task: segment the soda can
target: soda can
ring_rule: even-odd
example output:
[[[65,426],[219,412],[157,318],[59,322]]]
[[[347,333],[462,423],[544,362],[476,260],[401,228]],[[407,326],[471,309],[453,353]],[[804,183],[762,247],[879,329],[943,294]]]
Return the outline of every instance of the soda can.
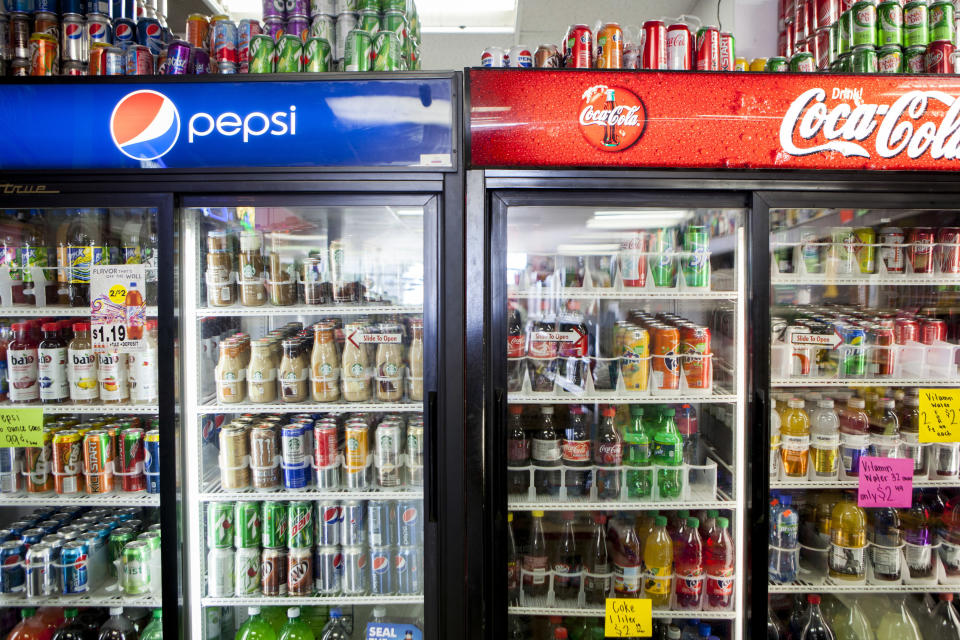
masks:
[[[392,595],[396,590],[394,582],[393,559],[390,547],[371,547],[369,553],[370,579],[370,593],[376,595]]]
[[[484,48],[481,54],[481,66],[488,68],[502,68],[507,66],[506,61],[506,55],[503,49],[495,46]]]
[[[84,471],[86,482],[86,493],[91,494],[99,494],[108,493],[113,490],[113,484],[114,452],[109,433],[102,429],[97,429],[86,432],[83,442],[83,449]],[[98,75],[105,75],[103,72]]]
[[[61,591],[63,595],[70,595],[86,593],[90,591],[90,583],[88,565],[90,555],[87,544],[81,541],[73,540],[65,544],[61,552],[60,562],[61,576]]]
[[[332,15],[317,15],[312,18],[310,28],[310,36],[322,38],[328,41],[331,46],[331,57],[333,52],[332,48],[336,41],[336,18]]]
[[[336,4],[336,0],[310,0],[309,5],[310,16],[328,15],[335,16],[337,12]]]
[[[125,69],[126,75],[132,75],[141,76],[154,74],[154,57],[147,46],[135,44],[126,49],[124,56],[125,58]]]
[[[310,21],[306,16],[292,16],[287,19],[284,31],[285,34],[294,35],[300,38],[302,43],[309,35]]]
[[[62,23],[60,49],[61,60],[63,63],[70,62],[85,62],[88,57],[85,46],[84,32],[85,30],[83,16],[75,14],[65,14],[62,19]]]
[[[422,424],[409,426],[407,430],[406,443],[406,463],[408,475],[407,484],[410,486],[423,486],[424,452],[424,428]]]
[[[552,44],[540,44],[534,54],[534,66],[538,68],[558,68],[561,66],[560,61],[560,55],[557,46]]]
[[[904,46],[908,47],[917,46],[926,46],[929,42],[928,9],[928,5],[926,0],[913,0],[904,4],[903,11],[903,38]]]
[[[61,495],[79,493],[83,488],[81,471],[82,467],[83,444],[81,437],[76,430],[64,430],[54,434],[52,442],[52,472],[54,483],[54,490]]]
[[[920,326],[920,342],[926,345],[931,345],[937,342],[945,342],[947,335],[946,324],[944,320],[935,318],[928,318],[923,321]]]
[[[24,564],[27,547],[23,541],[17,540],[8,540],[0,544],[0,593],[8,594],[13,593],[22,593],[25,589],[25,577]]]
[[[924,62],[924,67],[925,73],[940,74],[949,74],[953,73],[953,66],[951,60],[955,50],[955,45],[949,41],[933,41],[928,44]]]
[[[60,595],[60,571],[56,561],[54,549],[50,544],[39,542],[29,547],[26,552],[24,562],[24,568],[27,598],[31,598]]]
[[[259,547],[262,539],[261,512],[261,505],[257,502],[240,501],[236,503],[234,514],[234,524],[233,529],[234,535],[233,546],[238,549]]]
[[[275,426],[269,423],[260,423],[251,430],[249,438],[250,446],[250,463],[253,487],[261,491],[274,491],[280,488],[281,483],[279,459],[278,434]]]
[[[345,12],[357,12],[360,8],[360,4],[359,0],[335,0],[335,10],[338,14]]]
[[[12,530],[8,528],[2,528],[0,531],[0,544],[11,540],[15,540],[19,541],[19,538],[15,536]],[[2,561],[0,561],[0,566],[2,566]]]
[[[290,424],[281,429],[281,465],[283,477],[283,486],[289,489],[303,489],[309,484],[311,475],[310,466],[311,453],[308,445],[309,441],[306,428],[299,424]],[[302,47],[301,41],[296,36],[284,35],[278,44],[278,71],[283,71],[282,65],[291,65],[285,71],[292,71],[299,70],[300,54]],[[294,55],[294,50],[297,58],[295,62],[291,60],[284,60]],[[297,69],[292,68],[295,64]]]
[[[186,75],[190,72],[191,50],[190,46],[187,42],[180,40],[175,40],[167,45],[165,58],[162,68],[163,75]],[[230,485],[226,479],[232,476],[241,481],[244,477],[248,478],[249,470],[245,468],[239,470],[228,466],[225,470],[223,463],[224,451],[221,447],[221,482],[224,489],[246,488],[246,482],[240,486]],[[221,444],[223,441],[222,436],[226,430],[221,430]]]
[[[160,492],[160,435],[158,429],[151,429],[146,432],[144,440],[144,473],[146,481],[146,493],[157,494]]]
[[[681,359],[681,366],[688,389],[709,389],[712,381],[711,352],[711,330],[708,326],[686,325],[680,328],[680,350],[684,354]]]
[[[48,534],[45,530],[35,527],[29,527],[22,530],[21,539],[27,547],[40,542],[43,537]],[[11,529],[15,531],[19,529],[20,525],[15,523],[14,525],[11,525]]]
[[[343,70],[356,72],[363,71],[370,71],[373,46],[372,37],[368,32],[355,29],[349,32],[346,36],[343,63]]]
[[[852,67],[851,71],[855,73],[865,73],[870,74],[878,72],[879,66],[877,51],[873,45],[858,45],[853,48],[852,57]]]
[[[316,549],[314,563],[315,587],[317,593],[321,595],[339,595],[342,589],[343,569],[343,555],[340,547],[336,545],[318,545]]]
[[[287,565],[287,591],[289,596],[308,596],[313,595],[314,589],[313,547],[304,548],[292,548],[288,550]]]
[[[262,5],[262,15],[265,21],[268,18],[277,18],[286,19],[286,4],[285,0],[263,0]]]
[[[310,16],[310,0],[285,0],[285,11],[288,19],[293,16]]]
[[[693,63],[693,37],[688,26],[682,23],[672,23],[666,30],[666,68],[672,70],[691,70]],[[644,68],[643,63],[644,57],[641,58],[640,68]]]
[[[260,23],[255,20],[244,19],[239,22],[237,30],[238,36],[238,62],[241,72],[247,72],[249,61],[249,53],[250,41],[252,37],[261,34],[261,30]]]
[[[925,67],[926,45],[919,45],[905,48],[903,54],[903,73],[916,74],[924,73]]]
[[[302,72],[302,41],[298,35],[284,34],[278,39],[276,49],[276,72]],[[285,456],[283,465],[284,485],[288,488],[301,488],[306,486],[307,480],[307,467],[305,462],[296,466],[288,466]],[[285,434],[288,427],[284,427]]]
[[[313,428],[314,441],[313,462],[317,476],[317,486],[321,489],[333,489],[339,487],[339,469],[338,456],[339,452],[336,423],[317,422]],[[329,61],[329,50],[326,55]]]
[[[358,22],[357,14],[349,12],[343,12],[338,14],[336,22],[336,27],[335,31],[336,35],[335,41],[332,44],[334,45],[333,52],[334,59],[339,61],[344,59],[348,34],[355,29]]]
[[[345,460],[344,465],[348,489],[366,489],[368,485],[367,460],[369,453],[369,428],[362,423],[347,424],[344,429],[345,435]]]
[[[700,28],[696,34],[695,53],[695,66],[696,70],[707,71],[714,71],[719,70],[720,46],[720,34],[719,29],[715,26],[707,25]]]
[[[403,435],[400,424],[394,421],[384,420],[377,428],[374,434],[375,446],[375,465],[377,485],[381,487],[398,487],[401,483],[401,473],[402,463],[401,456],[402,439]]]
[[[392,503],[386,500],[369,500],[367,504],[367,517],[368,538],[370,546],[385,546],[395,544],[397,535],[397,514]]]
[[[341,540],[341,531],[343,516],[342,508],[337,501],[317,500],[316,529],[315,536],[317,545],[339,545]]]
[[[204,47],[208,46],[210,25],[208,18],[204,15],[199,13],[193,13],[188,15],[186,23],[185,34],[185,40],[195,47]]]
[[[735,71],[735,38],[733,34],[728,32],[721,32],[719,46],[719,69],[722,71]]]
[[[285,19],[274,17],[268,17],[264,18],[263,29],[263,34],[271,37],[274,41],[278,40],[281,35],[283,35],[285,27]]]
[[[127,492],[136,492],[145,490],[146,486],[143,467],[144,463],[144,430],[140,428],[127,428],[120,431],[117,442],[119,446],[117,458],[117,473],[120,477],[121,490]],[[150,56],[149,51],[145,51],[146,55]]]
[[[955,8],[951,1],[932,2],[928,8],[928,32],[929,42],[932,43],[939,41],[944,41],[954,43],[956,34],[955,15]]]
[[[32,31],[30,18],[28,14],[20,12],[15,12],[10,14],[9,21],[9,44],[10,54],[13,59],[28,59],[30,54],[29,42]]]
[[[362,501],[354,500],[349,500],[342,503],[341,509],[342,513],[340,541],[344,546],[351,546],[362,545],[366,543],[364,517],[365,519],[365,506]]]
[[[380,30],[380,11],[367,9],[360,12],[358,18],[357,28],[369,32],[375,36]]]
[[[848,378],[854,378],[865,377],[867,370],[866,332],[863,328],[851,325],[842,325],[839,331],[843,344],[841,348],[841,377]]]
[[[38,11],[33,16],[34,23],[33,30],[33,34],[40,33],[51,35],[59,44],[59,23],[57,15],[54,13],[44,11],[42,12]]]
[[[821,28],[828,27],[835,22],[839,17],[839,4],[838,0],[814,0],[816,15],[816,28]]]
[[[236,553],[233,548],[213,548],[208,550],[207,559],[207,597],[230,597],[234,596],[235,580],[234,572],[235,568],[235,557]]]
[[[960,228],[954,227],[944,227],[939,229],[937,236],[937,244],[936,249],[941,273],[946,274],[956,274],[960,273]]]
[[[169,46],[165,42],[163,29],[159,22],[156,18],[141,18],[137,24],[137,42],[148,47],[153,55],[159,55],[165,46]]]
[[[856,243],[854,246],[854,252],[857,262],[859,273],[864,274],[873,274],[876,270],[876,235],[874,230],[869,227],[854,228],[854,234],[856,237]]]
[[[261,554],[258,546],[252,548],[241,548],[236,550],[234,556],[234,596],[250,596],[261,592]]]
[[[879,377],[889,377],[894,375],[895,365],[895,359],[894,348],[895,342],[894,329],[877,325],[869,327],[868,338],[871,345],[871,375]]]
[[[807,52],[797,52],[789,59],[789,70],[792,72],[804,72],[811,73],[817,71],[817,63],[814,54]]]
[[[292,549],[312,547],[314,530],[312,503],[304,501],[290,501],[287,507],[287,546]]]
[[[209,502],[207,506],[207,545],[211,548],[225,548],[232,547],[234,543],[234,532],[236,521],[236,505],[232,502]]]
[[[269,35],[258,34],[251,37],[249,47],[249,73],[274,73],[274,64],[275,44],[273,40]]]
[[[596,68],[603,69],[618,69],[623,67],[624,42],[623,31],[617,23],[607,23],[600,27],[596,34],[596,55],[594,61]]]
[[[88,14],[86,17],[86,29],[85,34],[86,46],[87,52],[92,52],[93,43],[103,43],[110,44],[112,39],[111,34],[111,25],[110,20],[107,16],[100,14]]]
[[[641,40],[642,44],[638,63],[638,68],[650,70],[670,69],[670,61],[669,57],[671,54],[668,50],[668,30],[664,22],[657,20],[650,20],[643,23]],[[680,46],[684,38],[684,34],[674,29],[675,45]],[[681,52],[675,49],[672,54],[678,58],[673,62],[678,66],[682,66]],[[687,54],[688,59],[692,54],[692,48]]]
[[[897,0],[885,0],[877,5],[877,28],[878,30],[877,41],[878,46],[890,45],[894,44],[899,45],[903,45],[903,8],[901,3]]]
[[[275,548],[286,547],[287,543],[287,507],[285,503],[276,501],[265,501],[262,505],[261,523],[262,529],[262,546],[265,548]]]
[[[878,73],[903,73],[903,49],[898,45],[894,44],[880,47],[877,52]]]
[[[342,592],[346,595],[363,595],[367,593],[368,587],[368,566],[366,550],[363,546],[346,546],[342,548],[343,564]]]
[[[683,248],[684,256],[681,262],[681,268],[687,287],[708,288],[710,284],[710,272],[709,233],[707,227],[700,225],[691,225],[684,231],[683,240]],[[794,63],[791,59],[791,68]],[[808,56],[812,54],[801,54]]]
[[[402,546],[397,548],[394,554],[394,567],[397,589],[397,593],[401,595],[410,595],[417,594],[421,592],[419,549],[413,546]]]
[[[403,69],[404,63],[400,41],[396,33],[389,31],[383,31],[376,34],[373,46],[373,52],[374,58],[372,67],[374,71],[398,71]]]
[[[204,49],[196,47],[191,47],[189,67],[188,73],[196,75],[199,74],[206,74],[210,72],[210,54]]]
[[[578,24],[570,26],[566,39],[565,66],[569,68],[592,68],[594,52],[593,45],[593,36],[592,32],[588,26],[583,24]]]
[[[225,62],[238,63],[238,32],[237,25],[229,20],[221,20],[216,22],[213,28],[213,49],[214,59],[218,62]]]
[[[933,273],[935,270],[935,259],[934,255],[935,239],[935,234],[933,229],[928,227],[917,227],[910,230],[909,240],[907,253],[913,272],[918,274],[925,273]]]
[[[767,72],[785,72],[789,70],[789,67],[787,59],[783,57],[775,56],[767,59],[763,70]]]
[[[880,262],[888,273],[897,274],[904,273],[905,269],[904,233],[902,229],[895,227],[884,227],[880,229],[879,236],[880,247],[879,254]]]
[[[678,353],[679,347],[679,332],[677,328],[664,325],[655,325],[651,330],[651,338],[652,346],[651,350],[652,360],[653,380],[656,390],[672,390],[679,389],[680,375],[680,369]]]
[[[395,503],[397,526],[397,543],[403,546],[416,545],[421,544],[421,528],[422,524],[420,515],[422,508],[422,503],[417,500],[400,500]]]
[[[51,76],[59,74],[59,43],[55,37],[46,33],[34,33],[30,38],[29,42],[31,66],[30,76]]]
[[[278,596],[287,594],[287,548],[265,548],[261,554],[261,591],[263,596]]]
[[[132,18],[120,17],[113,20],[113,43],[119,46],[123,44],[133,44],[137,42],[137,30],[136,23]]]

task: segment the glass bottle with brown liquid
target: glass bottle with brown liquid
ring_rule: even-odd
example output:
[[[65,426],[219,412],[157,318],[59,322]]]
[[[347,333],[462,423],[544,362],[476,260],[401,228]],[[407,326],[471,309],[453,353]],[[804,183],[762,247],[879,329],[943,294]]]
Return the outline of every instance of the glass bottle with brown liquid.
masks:
[[[411,332],[411,341],[408,356],[409,363],[408,388],[408,396],[410,401],[422,401],[424,396],[423,391],[424,352],[423,337],[423,323],[421,319],[413,319],[410,324]]]
[[[309,364],[302,352],[300,340],[293,338],[282,340],[283,353],[279,369],[281,396],[282,401],[290,403],[306,401],[308,394],[308,384]]]
[[[271,345],[269,339],[260,339],[251,342],[251,355],[246,377],[248,398],[250,402],[261,403],[274,402],[277,398],[276,365],[271,354]]]
[[[240,301],[243,306],[262,306],[266,301],[265,276],[265,265],[261,251],[262,245],[262,239],[260,233],[256,231],[243,231],[240,236]]]
[[[370,373],[368,369],[368,359],[366,353],[365,345],[357,341],[363,336],[365,325],[358,323],[345,325],[344,331],[345,339],[342,358],[341,371],[343,394],[344,399],[349,402],[363,402],[370,400]]]
[[[314,342],[311,360],[311,390],[313,400],[319,402],[334,402],[340,399],[340,388],[339,384],[340,372],[340,358],[334,338],[334,323],[320,323],[314,327]]]

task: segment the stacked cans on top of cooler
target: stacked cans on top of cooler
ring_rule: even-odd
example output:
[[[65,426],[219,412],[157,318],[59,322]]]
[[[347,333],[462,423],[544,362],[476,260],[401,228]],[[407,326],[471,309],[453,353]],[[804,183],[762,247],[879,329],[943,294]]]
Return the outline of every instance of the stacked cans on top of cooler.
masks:
[[[201,74],[213,73],[232,74],[247,71],[249,44],[251,36],[261,33],[260,23],[255,20],[242,20],[238,23],[233,23],[226,14],[208,17],[198,13],[189,14],[186,22],[185,39],[169,43],[163,73],[170,75]]]
[[[524,45],[517,45],[507,50],[497,47],[488,47],[482,52],[481,65],[485,67],[591,68],[620,69],[730,71],[747,69],[735,65],[735,37],[730,33],[722,32],[715,26],[697,26],[680,19],[672,20],[648,20],[639,28],[632,25],[622,27],[617,23],[598,23],[594,31],[584,24],[570,25],[558,46],[554,44],[542,44],[534,50]]]
[[[170,35],[153,4],[134,3],[130,0],[115,2],[112,6],[104,0],[7,0],[6,7],[0,9],[0,75],[28,76],[71,75],[147,75],[155,72],[155,60]]]
[[[960,73],[960,57],[957,53],[957,11],[960,6],[960,0],[780,0],[778,56],[767,61],[767,71],[828,71],[866,73]]]
[[[349,71],[392,71],[420,69],[420,28],[415,3],[411,0],[263,0],[263,34],[250,40],[250,73]]]

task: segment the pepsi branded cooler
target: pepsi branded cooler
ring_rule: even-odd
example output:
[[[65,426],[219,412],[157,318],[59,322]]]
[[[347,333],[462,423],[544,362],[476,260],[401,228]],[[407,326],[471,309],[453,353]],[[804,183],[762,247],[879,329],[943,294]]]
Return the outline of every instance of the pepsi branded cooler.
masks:
[[[0,81],[0,116],[11,125],[0,158],[0,225],[11,247],[0,261],[0,314],[27,336],[37,318],[63,319],[71,329],[87,314],[95,353],[120,353],[129,367],[114,375],[109,357],[85,389],[69,389],[55,419],[83,421],[158,417],[159,448],[150,443],[148,472],[159,471],[159,493],[121,491],[136,485],[121,474],[104,494],[69,493],[61,482],[2,485],[0,530],[20,514],[12,505],[132,509],[145,527],[158,522],[164,546],[150,557],[150,584],[139,590],[135,580],[97,578],[83,607],[162,607],[164,626],[190,638],[233,637],[251,607],[296,606],[312,621],[335,605],[354,630],[365,629],[376,605],[387,612],[382,628],[419,637],[463,636],[467,593],[462,568],[447,560],[465,549],[463,373],[463,183],[460,116],[461,73],[416,73],[197,77],[13,79]],[[54,395],[57,377],[42,360],[43,375],[16,369],[25,382],[11,394],[0,388],[0,409],[23,407],[32,392]],[[0,609],[62,603],[62,592],[5,591],[0,579]],[[269,344],[281,357],[262,357]],[[221,535],[236,522],[237,534]]]

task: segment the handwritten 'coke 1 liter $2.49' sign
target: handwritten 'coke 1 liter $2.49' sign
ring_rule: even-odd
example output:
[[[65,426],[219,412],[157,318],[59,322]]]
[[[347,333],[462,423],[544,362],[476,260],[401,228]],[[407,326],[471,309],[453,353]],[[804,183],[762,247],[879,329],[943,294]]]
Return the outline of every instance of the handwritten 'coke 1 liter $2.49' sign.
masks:
[[[919,389],[919,396],[919,439],[921,443],[940,442],[960,442],[960,389]]]
[[[912,503],[913,460],[906,458],[890,458],[865,456],[860,458],[858,497],[858,507],[879,507],[909,508]]]
[[[608,598],[605,602],[605,637],[652,637],[652,601],[648,599]]]

